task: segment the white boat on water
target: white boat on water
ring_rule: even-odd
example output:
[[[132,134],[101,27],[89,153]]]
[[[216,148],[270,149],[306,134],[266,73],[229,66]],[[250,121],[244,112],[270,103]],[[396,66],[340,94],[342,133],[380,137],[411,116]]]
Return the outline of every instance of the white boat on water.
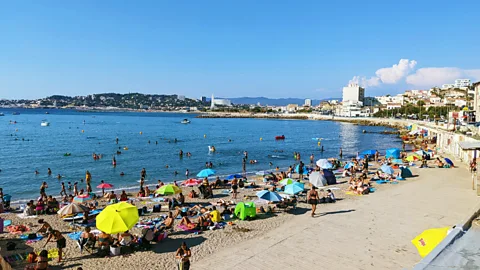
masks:
[[[50,125],[50,123],[48,121],[44,120],[40,123],[42,124],[40,125],[45,127]]]
[[[191,122],[187,119],[184,119],[180,122],[183,124],[188,124]]]
[[[0,116],[5,116],[3,115],[5,114],[0,112]]]

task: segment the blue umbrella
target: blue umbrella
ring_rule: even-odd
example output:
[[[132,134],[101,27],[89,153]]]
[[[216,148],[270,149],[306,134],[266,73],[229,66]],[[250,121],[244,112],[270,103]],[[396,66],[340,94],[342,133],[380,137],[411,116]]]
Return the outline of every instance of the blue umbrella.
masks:
[[[208,177],[215,174],[216,173],[215,170],[209,169],[205,169],[201,171],[197,174],[197,177]]]
[[[453,167],[454,165],[454,163],[452,162],[453,161],[448,158],[444,158],[446,162],[447,163],[451,166]]]
[[[296,194],[304,191],[304,184],[302,183],[296,182],[285,186],[284,191],[284,193],[292,195],[294,195]]]
[[[277,193],[266,190],[264,190],[256,193],[257,196],[261,199],[267,200],[268,201],[277,202],[282,200],[282,197]]]
[[[231,174],[233,175],[228,175],[230,176],[226,177],[226,180],[233,180],[235,178],[243,178],[243,176],[238,174]]]
[[[380,169],[385,173],[390,174],[394,174],[394,172],[393,168],[385,164],[386,165],[382,165]]]
[[[348,162],[344,167],[344,169],[348,169],[352,167],[353,165],[354,167],[354,163],[352,162]]]

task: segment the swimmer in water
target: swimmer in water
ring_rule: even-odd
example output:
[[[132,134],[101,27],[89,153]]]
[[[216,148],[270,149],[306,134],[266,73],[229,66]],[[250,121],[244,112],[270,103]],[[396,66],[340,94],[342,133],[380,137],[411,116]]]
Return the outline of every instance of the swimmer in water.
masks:
[[[158,145],[158,141],[156,141],[155,144]]]
[[[174,171],[174,174],[175,176],[178,175],[178,171]]]
[[[168,163],[166,166],[165,164],[165,168],[169,168],[169,167]]]
[[[271,162],[269,162],[269,166],[273,166],[273,163]]]
[[[35,170],[34,174],[35,172],[35,175],[37,175],[39,174],[38,170]]]
[[[117,163],[114,155],[112,158],[112,163],[113,167],[116,167]]]
[[[125,175],[123,171],[122,173],[121,171],[120,176],[124,176]]]
[[[59,180],[63,177],[59,174],[57,176],[58,181]]]

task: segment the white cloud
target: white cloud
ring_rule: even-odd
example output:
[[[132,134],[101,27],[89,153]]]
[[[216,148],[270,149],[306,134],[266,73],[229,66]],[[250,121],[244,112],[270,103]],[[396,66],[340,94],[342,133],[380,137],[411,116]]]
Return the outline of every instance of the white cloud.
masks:
[[[350,82],[351,83],[355,83],[360,85],[364,87],[374,87],[379,85],[383,83],[386,84],[393,84],[397,83],[408,75],[415,67],[417,63],[415,60],[404,59],[400,59],[399,63],[395,64],[391,67],[384,68],[378,69],[375,73],[376,75],[371,77],[368,79],[364,76],[354,76]]]
[[[455,79],[468,78],[475,80],[475,81],[480,80],[480,69],[463,70],[459,68],[453,67],[430,67],[428,68],[421,68],[417,70],[414,74],[407,76],[406,81],[407,83],[417,87],[427,87],[440,86],[447,83],[453,83]]]

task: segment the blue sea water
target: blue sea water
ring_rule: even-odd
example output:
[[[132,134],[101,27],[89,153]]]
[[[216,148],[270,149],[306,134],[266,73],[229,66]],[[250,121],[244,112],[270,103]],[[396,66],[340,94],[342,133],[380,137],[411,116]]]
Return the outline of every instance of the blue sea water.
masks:
[[[293,152],[300,152],[304,162],[309,164],[309,155],[314,154],[316,159],[338,156],[339,148],[343,148],[344,157],[354,155],[359,151],[367,149],[377,149],[382,152],[386,149],[399,146],[401,142],[396,136],[372,133],[362,134],[363,129],[373,132],[384,131],[384,127],[368,127],[328,121],[251,119],[200,119],[191,114],[163,113],[137,113],[81,112],[66,110],[26,110],[0,109],[6,115],[0,118],[0,186],[7,193],[13,196],[12,201],[35,198],[39,193],[39,188],[43,180],[48,183],[47,194],[59,195],[60,182],[79,182],[79,188],[84,188],[86,184],[80,182],[88,169],[92,175],[92,185],[95,189],[102,179],[118,188],[137,187],[141,169],[146,167],[148,184],[156,184],[158,179],[165,182],[185,180],[185,170],[189,169],[191,177],[206,167],[204,162],[212,162],[218,175],[225,175],[242,172],[243,151],[248,151],[249,160],[258,160],[256,165],[247,164],[247,172],[272,169],[276,167],[285,168],[294,163]],[[192,156],[180,158],[178,154],[180,150],[191,152]],[[325,151],[321,152],[316,140],[311,138],[323,138],[322,143]],[[50,121],[50,126],[43,128],[40,124],[43,119]],[[92,158],[93,153],[102,154],[103,158],[97,161]],[[214,145],[218,150],[214,153],[209,153],[208,145]],[[286,139],[281,141],[275,141],[274,136],[285,135]],[[191,124],[180,124],[183,118],[190,118]],[[117,167],[111,166],[114,154],[117,161]],[[47,168],[51,168],[53,175],[47,176]],[[55,178],[60,173],[63,177],[60,181]],[[19,112],[19,115],[12,115],[13,111]],[[38,175],[33,174],[35,170],[40,171]],[[121,155],[116,155],[117,150],[121,151]],[[120,172],[124,172],[126,176],[120,176]],[[118,136],[119,144],[114,141]],[[178,171],[178,175],[174,176],[174,171]],[[71,152],[71,156],[63,155]],[[51,112],[46,116],[45,111]]]

